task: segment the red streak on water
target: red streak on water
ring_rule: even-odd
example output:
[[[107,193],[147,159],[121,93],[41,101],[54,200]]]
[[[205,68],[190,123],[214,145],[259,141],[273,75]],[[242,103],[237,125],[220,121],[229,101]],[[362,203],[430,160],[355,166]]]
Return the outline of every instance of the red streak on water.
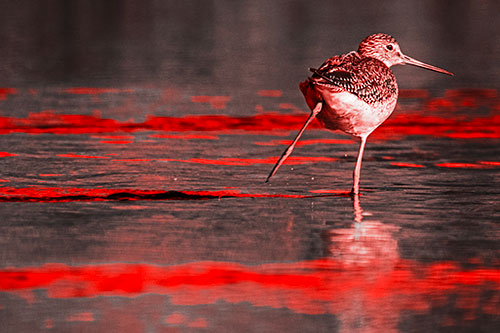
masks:
[[[109,157],[105,156],[91,156],[87,155],[71,154],[58,154],[56,155],[60,157],[75,158],[79,158],[96,159],[109,159]]]
[[[45,320],[44,323],[45,328],[50,329],[54,327],[54,320],[51,318],[49,318]]]
[[[390,162],[391,165],[402,167],[417,168],[424,168],[425,166],[418,164],[407,163],[401,162]]]
[[[219,132],[235,130],[248,131],[254,132],[259,131],[295,130],[301,127],[307,117],[304,115],[285,115],[278,113],[268,113],[245,117],[234,117],[223,115],[188,116],[181,118],[148,116],[145,125],[152,130],[165,131],[176,131],[180,132],[187,131],[206,131]],[[314,122],[309,126],[312,128],[322,128],[318,122]]]
[[[148,162],[153,160],[151,159],[142,159],[136,158],[138,159],[114,159],[111,161],[116,162]]]
[[[259,90],[258,93],[259,96],[268,97],[281,97],[282,95],[282,91],[280,90]]]
[[[213,165],[238,165],[243,166],[243,165],[266,164],[274,164],[278,161],[278,157],[270,157],[266,158],[254,159],[232,158],[210,159],[206,159],[194,158],[186,160],[180,159],[158,159],[164,161],[170,161],[190,163],[204,164]],[[312,157],[294,156],[290,156],[283,164],[300,164],[320,162],[330,162],[337,161],[337,158],[323,157]]]
[[[476,118],[469,120],[461,118],[444,118],[433,116],[424,116],[417,114],[401,114],[393,116],[389,119],[370,135],[370,138],[386,140],[389,139],[399,139],[411,135],[425,135],[434,137],[465,138],[471,139],[478,138],[500,138],[500,115],[495,115],[488,117]]]
[[[357,143],[353,140],[345,139],[312,139],[308,140],[303,140],[296,142],[296,146],[308,145],[319,144],[352,144]],[[262,142],[254,142],[254,144],[264,146],[288,145],[292,144],[292,140],[270,140],[272,141]]]
[[[304,112],[302,110],[293,104],[289,103],[281,103],[277,106],[281,109],[290,110],[294,112],[300,113]]]
[[[75,313],[67,317],[66,321],[71,322],[93,322],[94,320],[94,314],[91,312],[78,312],[80,313]]]
[[[178,134],[180,135],[168,134],[152,134],[154,135],[149,135],[149,137],[156,138],[172,139],[191,140],[200,139],[213,140],[217,140],[219,137],[216,135],[211,135],[191,134],[184,135]]]
[[[450,89],[446,90],[444,97],[451,99],[471,98],[476,98],[476,99],[485,101],[488,100],[493,100],[498,97],[498,93],[496,89],[474,88],[462,88],[460,89]]]
[[[448,109],[453,111],[457,109],[456,108],[455,104],[451,101],[447,99],[443,98],[436,98],[431,100],[427,103],[426,108],[432,111],[440,109]]]
[[[491,168],[495,166],[498,166],[498,164],[480,163],[438,163],[440,164],[436,164],[436,166],[450,168],[463,168],[482,169],[486,169]]]
[[[456,111],[462,108],[477,108],[481,106],[493,107],[492,103],[496,102],[498,97],[496,89],[456,89],[452,90],[447,90],[442,98],[435,98],[427,101],[426,108],[432,111],[437,110],[441,110]]]
[[[177,117],[166,117],[148,116],[145,122],[137,123],[132,121],[122,122],[116,120],[101,118],[97,115],[62,115],[49,110],[38,113],[32,113],[26,118],[0,117],[0,134],[6,134],[15,132],[30,133],[80,134],[146,131],[186,132],[184,131],[208,131],[216,133],[238,131],[256,133],[277,133],[284,130],[291,131],[297,131],[303,124],[308,115],[302,114],[290,114],[268,113],[245,117],[233,117],[225,115],[209,115]],[[399,114],[392,117],[370,136],[371,139],[385,140],[390,139],[400,139],[409,135],[425,135],[434,137],[487,138],[500,138],[500,115],[470,119],[466,119],[462,117],[448,118],[433,116],[423,116],[419,114]],[[321,125],[316,120],[310,124],[309,129],[322,129]]]
[[[106,133],[144,131],[158,131],[179,132],[208,131],[216,133],[223,133],[239,131],[257,133],[288,131],[297,131],[302,125],[307,117],[307,113],[293,114],[284,114],[270,112],[246,117],[233,117],[226,115],[205,115],[178,117],[160,117],[149,115],[145,122],[123,121],[101,118],[99,113],[87,115],[58,114],[53,111],[49,110],[31,114],[26,118],[0,117],[0,135],[16,132],[33,133],[75,134]],[[424,135],[434,137],[445,137],[459,139],[500,139],[500,105],[496,89],[457,89],[446,91],[443,97],[429,99],[427,90],[402,90],[400,98],[423,98],[422,111],[412,114],[395,114],[376,131],[371,135],[371,139],[396,140],[409,135]],[[191,101],[198,103],[209,103],[214,109],[224,109],[230,96],[192,96]],[[103,93],[134,92],[129,89],[107,88],[70,88],[65,90],[67,93],[95,95]],[[466,109],[476,109],[480,107],[490,111],[489,115],[473,118],[470,113],[455,113],[455,111]],[[18,92],[13,88],[0,88],[0,96]],[[280,104],[280,108],[296,109],[292,104]],[[318,122],[314,121],[309,128],[314,129],[322,128]],[[446,117],[436,116],[435,114],[442,111]],[[434,115],[428,115],[429,110],[434,112]],[[275,94],[268,91],[264,95]]]
[[[90,137],[100,139],[109,139],[113,140],[120,139],[134,139],[134,136],[130,135],[93,135]]]
[[[231,97],[229,96],[191,96],[191,101],[195,103],[209,103],[212,109],[225,109],[227,104],[231,99]]]
[[[100,141],[100,143],[109,144],[113,144],[117,145],[122,144],[129,144],[133,142],[134,141],[126,140],[113,140],[115,141],[111,140],[109,140],[104,141]]]
[[[8,95],[15,94],[17,94],[17,89],[13,88],[0,88],[0,99],[1,101],[6,100]]]
[[[0,152],[0,158],[3,157],[13,156],[17,156],[19,155],[11,153],[5,152]]]
[[[181,191],[171,190],[167,191],[161,190],[116,189],[112,189],[96,188],[92,189],[78,188],[55,188],[35,186],[25,188],[5,187],[0,187],[0,202],[62,202],[85,201],[117,201],[162,200],[204,200],[226,198],[307,198],[314,197],[309,195],[281,194],[257,193],[243,193],[235,190],[231,191],[227,190],[219,191],[195,191],[189,190]],[[334,196],[349,196],[349,192],[339,191]]]
[[[204,328],[208,327],[208,323],[206,319],[204,318],[198,318],[188,323],[187,326],[193,328]]]
[[[429,94],[428,90],[422,89],[400,89],[398,97],[402,99],[412,98],[425,99],[429,97]]]
[[[179,313],[174,313],[167,316],[164,321],[165,323],[173,325],[178,325],[183,323],[187,321],[187,318],[183,315]]]
[[[478,161],[478,163],[486,165],[496,166],[500,166],[500,161]]]
[[[355,294],[364,304],[363,310],[374,315],[379,304],[391,302],[393,311],[424,311],[448,298],[458,296],[458,300],[478,298],[485,289],[496,292],[500,291],[500,269],[480,267],[465,270],[453,262],[424,264],[415,261],[398,259],[389,267],[373,271],[373,265],[377,266],[377,262],[365,266],[338,259],[329,258],[291,263],[278,263],[249,266],[227,262],[196,262],[182,265],[160,266],[145,264],[113,264],[74,266],[59,264],[47,264],[37,267],[13,267],[0,270],[0,291],[12,293],[45,289],[48,298],[81,298],[111,296],[134,297],[149,294],[169,295],[172,304],[189,305],[211,304],[220,301],[234,303],[247,302],[256,306],[279,308],[285,307],[297,313],[315,314],[328,313],[335,314],[352,309],[352,298]],[[485,313],[500,315],[500,309],[494,305],[495,299],[476,304]],[[186,319],[178,317],[166,317],[167,322],[178,323]],[[470,309],[470,304],[459,302],[455,306],[464,309]],[[94,319],[91,314],[75,316],[80,319]]]
[[[133,89],[129,89],[107,88],[85,87],[74,87],[76,88],[72,88],[64,89],[64,92],[71,94],[82,95],[95,95],[111,93],[133,93],[134,91]]]
[[[450,138],[463,139],[481,139],[489,138],[494,139],[499,137],[498,133],[494,133],[474,132],[468,132],[466,133],[453,133],[446,135],[446,136]]]
[[[309,190],[310,193],[325,194],[338,194],[343,196],[346,195],[350,195],[350,191],[341,190],[337,189],[320,189],[318,190]]]

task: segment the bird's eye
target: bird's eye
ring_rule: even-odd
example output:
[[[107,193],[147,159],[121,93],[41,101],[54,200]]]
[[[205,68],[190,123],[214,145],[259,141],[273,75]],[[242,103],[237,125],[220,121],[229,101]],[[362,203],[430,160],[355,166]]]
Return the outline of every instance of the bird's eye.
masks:
[[[393,50],[393,46],[390,44],[385,47],[389,50]]]

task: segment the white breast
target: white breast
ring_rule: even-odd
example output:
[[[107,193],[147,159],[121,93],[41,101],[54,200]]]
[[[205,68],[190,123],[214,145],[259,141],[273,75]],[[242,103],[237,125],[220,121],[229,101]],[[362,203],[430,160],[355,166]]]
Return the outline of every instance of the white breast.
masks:
[[[369,104],[363,101],[353,94],[346,92],[333,92],[326,90],[318,89],[325,102],[321,111],[317,116],[321,123],[327,128],[333,130],[339,130],[358,137],[367,136],[389,117],[393,111],[396,105],[397,99]]]

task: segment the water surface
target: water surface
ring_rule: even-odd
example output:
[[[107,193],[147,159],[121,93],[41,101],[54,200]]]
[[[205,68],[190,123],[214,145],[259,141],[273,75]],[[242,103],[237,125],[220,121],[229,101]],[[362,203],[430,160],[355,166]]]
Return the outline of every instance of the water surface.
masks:
[[[454,6],[408,1],[395,6],[382,2],[360,9],[350,3],[311,5],[307,2],[144,2],[118,1],[103,5],[59,2],[48,5],[10,6],[3,22],[6,39],[0,94],[0,203],[3,221],[0,225],[0,326],[3,331],[197,331],[383,331],[498,331],[500,324],[499,158],[500,99],[498,95],[498,54],[492,17],[497,3],[486,1]],[[395,35],[407,54],[457,73],[453,78],[409,67],[395,69],[402,90],[395,114],[369,137],[363,164],[360,199],[348,197],[358,145],[357,139],[323,129],[314,121],[289,159],[267,185],[263,180],[309,114],[296,85],[308,75],[307,67],[316,66],[331,55],[353,50],[364,36],[380,30]],[[48,18],[24,25],[42,9]]]

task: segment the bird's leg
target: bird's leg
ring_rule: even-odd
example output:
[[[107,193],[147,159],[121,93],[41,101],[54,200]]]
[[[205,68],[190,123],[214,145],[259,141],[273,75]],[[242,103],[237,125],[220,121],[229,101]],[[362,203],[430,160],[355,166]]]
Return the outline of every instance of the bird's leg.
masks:
[[[367,138],[367,136],[363,136],[362,138],[361,136],[361,141],[359,149],[356,163],[353,175],[353,187],[351,193],[351,194],[356,196],[359,195],[359,184],[360,178],[361,166],[363,155],[364,150]]]
[[[354,195],[352,199],[353,199],[354,209],[354,222],[357,223],[361,223],[363,219],[363,210],[361,207],[360,202],[360,198],[358,195]]]
[[[286,159],[292,152],[296,144],[305,130],[306,128],[309,124],[316,116],[321,110],[323,102],[318,102],[315,107],[311,112],[307,120],[299,132],[294,140],[290,145],[283,153],[278,161],[273,168],[266,180],[266,184],[272,176],[276,173],[278,169]]]

